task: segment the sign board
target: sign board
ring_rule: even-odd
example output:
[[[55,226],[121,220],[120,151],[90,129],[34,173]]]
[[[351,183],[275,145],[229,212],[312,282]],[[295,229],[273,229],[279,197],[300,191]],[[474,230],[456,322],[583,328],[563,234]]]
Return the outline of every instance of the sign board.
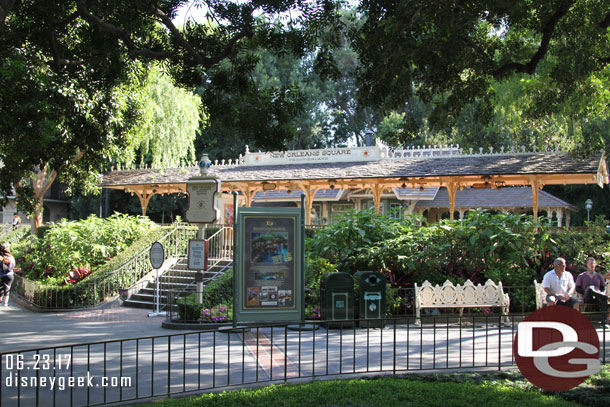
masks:
[[[278,165],[308,163],[339,162],[368,161],[376,161],[386,157],[387,149],[377,146],[369,146],[367,147],[337,148],[309,150],[301,150],[270,152],[265,152],[247,153],[245,157],[245,163],[250,166],[263,165]]]
[[[205,240],[201,239],[190,239],[188,246],[188,270],[204,270],[205,260]]]
[[[162,266],[165,259],[164,250],[163,245],[158,242],[154,242],[150,248],[149,257],[151,265],[154,269],[158,269]]]
[[[273,208],[242,208],[238,213],[237,231],[238,247],[236,253],[238,260],[234,276],[234,318],[234,322],[267,321],[301,321],[304,295],[304,278],[302,254],[302,241],[303,237],[301,213],[301,209]]]
[[[220,218],[220,212],[217,206],[216,194],[221,192],[221,181],[213,178],[199,177],[193,177],[187,183],[187,191],[189,199],[189,204],[185,215],[189,223],[212,223]]]

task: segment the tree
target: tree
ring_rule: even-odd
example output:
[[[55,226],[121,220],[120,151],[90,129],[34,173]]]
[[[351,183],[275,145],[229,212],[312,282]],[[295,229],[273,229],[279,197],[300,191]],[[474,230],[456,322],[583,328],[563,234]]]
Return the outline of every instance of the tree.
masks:
[[[495,95],[489,84],[508,79],[515,75],[531,76],[538,73],[543,62],[547,64],[549,73],[546,89],[540,89],[532,112],[539,116],[558,111],[563,103],[579,96],[582,86],[592,74],[603,70],[610,61],[610,44],[608,30],[610,23],[609,1],[591,0],[537,0],[524,2],[481,0],[464,3],[450,2],[431,7],[429,2],[421,0],[393,1],[362,0],[359,8],[365,20],[361,28],[352,31],[353,46],[360,56],[361,68],[357,74],[360,100],[364,105],[382,107],[387,111],[402,108],[405,102],[415,94],[425,103],[433,103],[434,109],[430,115],[431,124],[440,127],[453,122],[464,107],[476,101],[478,110],[476,114],[477,120],[489,120],[490,102]]]
[[[187,87],[208,86],[207,71],[223,63],[233,64],[233,77],[245,78],[252,69],[248,48],[255,44],[280,52],[301,52],[313,42],[314,34],[334,16],[333,1],[259,1],[235,3],[231,1],[197,1],[195,7],[207,7],[208,22],[201,24],[189,22],[181,29],[175,26],[171,19],[184,1],[106,1],[72,0],[56,2],[1,0],[0,5],[0,133],[0,157],[4,165],[0,170],[0,192],[7,196],[15,185],[22,197],[43,193],[48,181],[60,174],[68,184],[69,191],[87,190],[109,159],[130,148],[129,132],[136,118],[133,98],[117,95],[120,84],[141,82],[151,62],[160,61],[176,82]],[[287,126],[281,104],[270,106],[271,114],[255,114],[258,121],[266,119],[279,130]],[[41,180],[33,186],[19,182],[36,168]],[[286,15],[292,10],[296,16],[277,25],[271,19],[254,17]],[[268,94],[261,101],[281,99],[284,95]],[[267,103],[261,103],[258,113],[266,113]]]
[[[199,131],[201,123],[205,124],[201,114],[201,101],[199,97],[186,90],[176,87],[168,76],[162,73],[158,67],[153,67],[143,87],[139,89],[136,97],[137,107],[139,113],[137,122],[130,131],[130,145],[117,160],[120,165],[124,167],[144,166],[161,167],[177,167],[183,165],[192,165],[196,160],[194,142]]]

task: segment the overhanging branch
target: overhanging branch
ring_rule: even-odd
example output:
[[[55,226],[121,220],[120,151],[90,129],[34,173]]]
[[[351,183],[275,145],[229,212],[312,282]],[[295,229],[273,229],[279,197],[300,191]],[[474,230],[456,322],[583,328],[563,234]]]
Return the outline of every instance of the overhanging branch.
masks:
[[[499,79],[514,72],[526,73],[532,75],[535,71],[537,66],[544,58],[548,51],[550,42],[559,21],[568,13],[573,2],[570,1],[562,3],[543,28],[542,31],[542,38],[538,49],[536,52],[527,63],[508,62],[496,69],[492,74],[494,78]]]

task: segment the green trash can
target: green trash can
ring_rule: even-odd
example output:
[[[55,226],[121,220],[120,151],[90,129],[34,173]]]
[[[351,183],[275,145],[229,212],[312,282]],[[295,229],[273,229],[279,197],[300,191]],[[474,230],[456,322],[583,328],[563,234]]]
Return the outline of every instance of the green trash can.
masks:
[[[354,276],[356,300],[356,318],[358,321],[358,326],[362,328],[370,327],[379,328],[383,328],[385,324],[384,317],[385,319],[386,299],[386,277],[381,273],[373,271],[358,271]]]
[[[352,277],[349,273],[339,272],[325,273],[320,280],[320,290],[321,314],[322,324],[327,328],[334,328],[349,327],[353,326],[354,314],[354,282]]]

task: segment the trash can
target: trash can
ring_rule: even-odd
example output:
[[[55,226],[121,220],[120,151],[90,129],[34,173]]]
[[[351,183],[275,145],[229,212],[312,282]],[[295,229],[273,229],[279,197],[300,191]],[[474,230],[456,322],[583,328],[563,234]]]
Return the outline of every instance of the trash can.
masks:
[[[321,316],[322,324],[327,328],[334,328],[349,327],[353,326],[354,314],[354,281],[352,277],[349,273],[340,272],[326,273],[322,276],[320,283]]]
[[[381,318],[385,318],[386,300],[386,277],[381,273],[373,271],[358,271],[354,275],[356,302],[356,317],[359,327],[368,327],[383,328],[386,323]]]

